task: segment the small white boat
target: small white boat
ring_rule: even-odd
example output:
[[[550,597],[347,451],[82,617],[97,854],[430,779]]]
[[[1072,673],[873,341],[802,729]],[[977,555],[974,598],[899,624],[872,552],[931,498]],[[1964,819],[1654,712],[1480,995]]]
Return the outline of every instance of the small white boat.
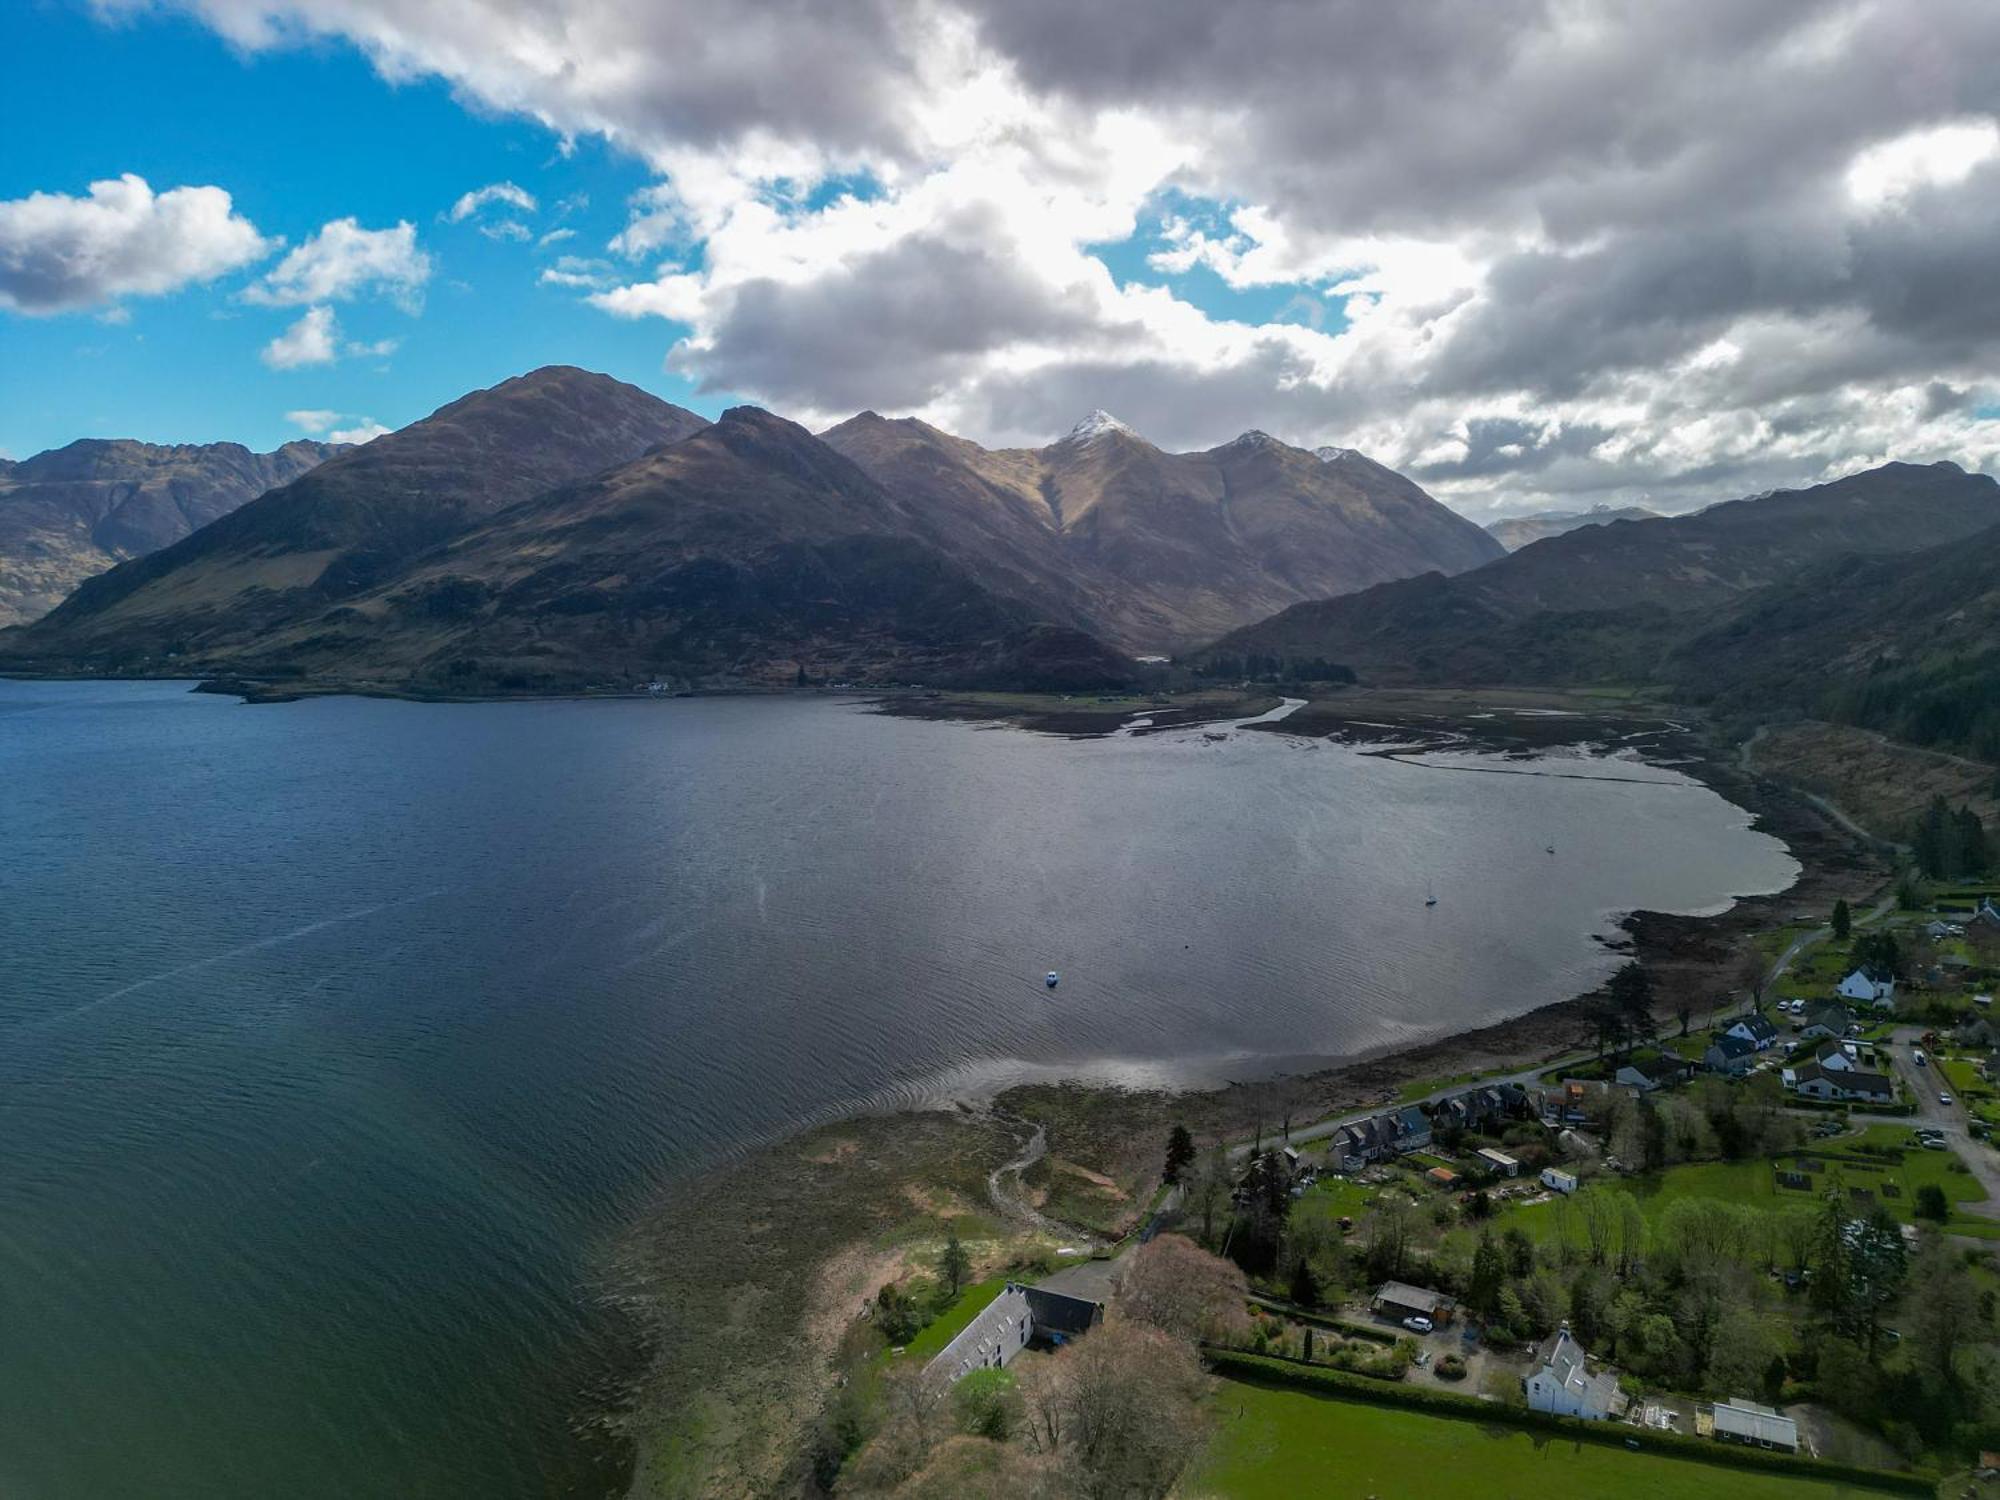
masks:
[[[1438,899],[1435,893],[1434,887],[1431,883],[1427,881],[1426,896],[1425,903],[1426,907],[1435,907],[1438,903]]]
[[[1059,974],[1055,971],[1049,971],[1045,976],[1045,983],[1046,987],[1052,990],[1057,987],[1059,980]]]

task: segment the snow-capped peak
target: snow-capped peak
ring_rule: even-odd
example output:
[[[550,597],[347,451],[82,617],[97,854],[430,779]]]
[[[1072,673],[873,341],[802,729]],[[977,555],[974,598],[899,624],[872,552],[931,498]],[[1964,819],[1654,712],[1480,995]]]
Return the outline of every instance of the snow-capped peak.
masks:
[[[1253,447],[1273,445],[1276,441],[1271,435],[1259,429],[1249,429],[1233,440],[1234,445]]]
[[[1091,412],[1065,436],[1064,442],[1085,443],[1113,433],[1131,433],[1132,429],[1101,408]]]
[[[1324,462],[1333,462],[1351,457],[1357,456],[1357,450],[1351,448],[1331,446],[1322,446],[1315,450],[1315,455]]]

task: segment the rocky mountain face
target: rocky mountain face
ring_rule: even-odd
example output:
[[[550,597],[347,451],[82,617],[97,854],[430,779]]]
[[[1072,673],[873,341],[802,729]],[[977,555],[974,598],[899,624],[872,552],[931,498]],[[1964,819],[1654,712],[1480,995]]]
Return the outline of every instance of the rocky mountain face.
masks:
[[[1206,453],[1165,453],[1104,412],[1095,412],[1060,441],[1040,449],[988,450],[915,421],[889,422],[869,412],[823,435],[935,527],[937,544],[961,557],[989,556],[1081,623],[1130,649],[1170,652],[1298,602],[1347,592],[1422,571],[1460,572],[1502,555],[1501,545],[1398,474],[1348,449],[1310,453],[1253,431]]]
[[[1524,516],[1504,518],[1487,524],[1485,529],[1511,553],[1531,543],[1587,526],[1604,525],[1619,521],[1639,521],[1661,519],[1659,513],[1640,507],[1613,507],[1600,505],[1583,512],[1548,511]]]
[[[1045,449],[992,451],[919,423],[864,414],[818,437],[765,411],[739,407],[714,424],[606,377],[552,367],[473,394],[408,427],[334,459],[170,546],[89,581],[34,627],[0,634],[0,661],[31,669],[195,673],[450,692],[541,691],[659,679],[771,684],[807,679],[1095,687],[1131,679],[1130,651],[1168,649],[1294,602],[1427,568],[1458,570],[1499,554],[1499,544],[1394,473],[1350,452],[1320,456],[1253,433],[1206,453],[1169,455],[1100,413]]]
[[[344,449],[342,445],[297,440],[265,454],[232,443],[160,445],[127,440],[86,439],[15,462],[0,462],[0,626],[24,623],[49,612],[83,580],[177,541],[269,490],[290,482]]]
[[[91,579],[21,640],[0,639],[0,655],[34,652],[101,667],[121,664],[159,670],[168,661],[215,662],[256,653],[266,638],[393,577],[411,559],[485,516],[698,431],[706,420],[608,377],[552,366],[464,397],[416,423],[348,451],[168,547]]]
[[[1719,505],[1693,515],[1629,524],[1585,527],[1541,541],[1456,579],[1430,574],[1291,609],[1217,641],[1205,655],[1227,662],[1248,655],[1334,661],[1375,682],[1523,683],[1654,682],[1673,672],[1674,652],[1692,638],[1749,608],[1757,592],[1843,557],[1888,557],[1964,540],[2000,522],[2000,488],[1993,479],[1946,464],[1891,464],[1820,486]]]

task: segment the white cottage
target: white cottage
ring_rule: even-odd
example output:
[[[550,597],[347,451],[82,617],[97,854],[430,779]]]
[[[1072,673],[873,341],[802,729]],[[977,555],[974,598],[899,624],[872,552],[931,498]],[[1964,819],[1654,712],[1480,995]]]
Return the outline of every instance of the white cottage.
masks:
[[[1611,1416],[1619,1394],[1616,1378],[1609,1368],[1600,1368],[1594,1375],[1589,1371],[1586,1351],[1574,1340],[1565,1321],[1559,1332],[1542,1346],[1535,1364],[1523,1380],[1529,1407],[1536,1411],[1602,1421]]]
[[[1878,980],[1869,975],[1864,969],[1856,969],[1842,980],[1836,989],[1843,998],[1883,1009],[1893,1008],[1896,984],[1893,978]]]

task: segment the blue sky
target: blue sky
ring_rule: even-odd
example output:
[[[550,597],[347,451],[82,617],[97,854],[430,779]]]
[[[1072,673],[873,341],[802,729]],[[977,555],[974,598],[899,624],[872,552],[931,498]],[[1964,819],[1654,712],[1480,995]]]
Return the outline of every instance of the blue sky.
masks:
[[[581,242],[594,254],[625,223],[625,199],[650,178],[643,165],[586,138],[565,158],[555,135],[535,124],[467,111],[436,81],[386,85],[353,48],[337,44],[243,56],[191,21],[164,16],[109,26],[63,6],[7,6],[0,30],[10,81],[0,96],[0,138],[27,146],[0,152],[0,200],[39,191],[81,194],[91,181],[135,171],[159,191],[183,184],[219,184],[260,231],[297,245],[327,220],[352,214],[367,228],[409,220],[436,267],[416,318],[379,299],[342,306],[341,323],[355,342],[400,341],[394,355],[283,371],[267,369],[256,352],[299,315],[299,309],[245,305],[238,294],[261,266],[163,296],[124,298],[129,323],[106,324],[90,311],[35,318],[0,312],[0,448],[18,457],[83,436],[124,436],[164,442],[233,439],[263,450],[302,433],[284,413],[316,408],[401,426],[469,390],[544,363],[581,363],[710,412],[728,403],[663,370],[661,328],[616,320],[580,306],[574,290],[535,285],[538,267]],[[439,218],[463,192],[500,179],[516,182],[543,201],[532,227],[556,228],[552,204],[582,194],[590,205],[561,219],[577,238],[542,253]]]

